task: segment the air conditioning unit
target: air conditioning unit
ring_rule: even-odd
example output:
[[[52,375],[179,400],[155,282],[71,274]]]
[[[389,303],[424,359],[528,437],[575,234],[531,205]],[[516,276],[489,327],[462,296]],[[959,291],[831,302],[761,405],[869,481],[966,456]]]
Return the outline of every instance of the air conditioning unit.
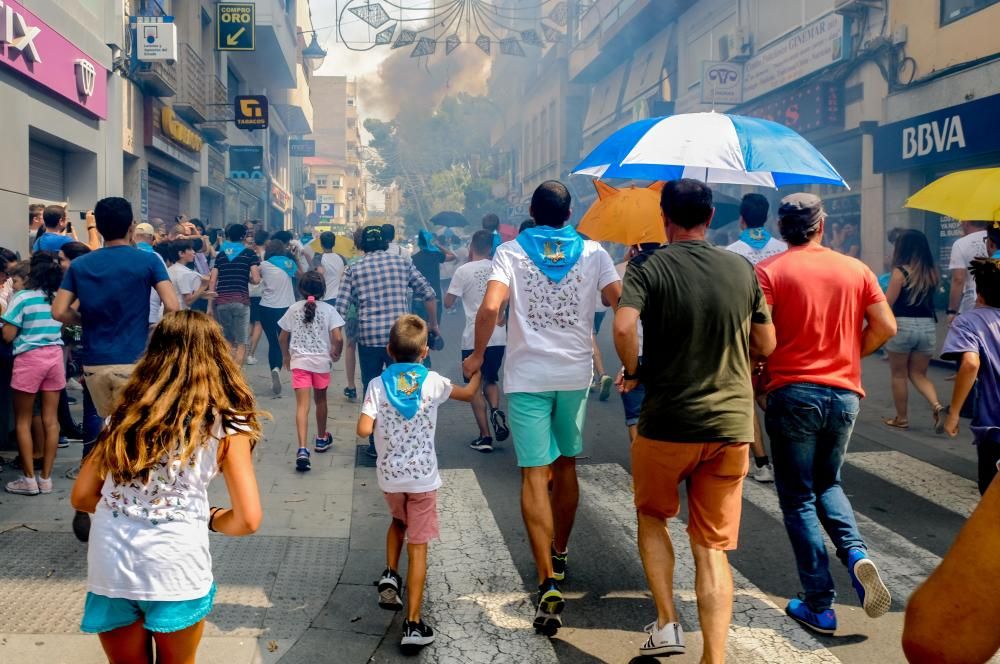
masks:
[[[882,0],[835,0],[834,5],[834,11],[840,14],[853,15],[863,13],[869,9],[885,9]]]
[[[740,61],[749,58],[751,54],[751,42],[749,32],[744,28],[739,28],[730,32],[720,36],[718,43],[718,51],[719,59],[725,61]]]

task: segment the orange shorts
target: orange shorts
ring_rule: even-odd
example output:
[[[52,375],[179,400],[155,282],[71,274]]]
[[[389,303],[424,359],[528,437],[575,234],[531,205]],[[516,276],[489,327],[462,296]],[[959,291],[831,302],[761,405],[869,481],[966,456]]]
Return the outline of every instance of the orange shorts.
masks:
[[[692,541],[707,548],[732,551],[737,545],[742,505],[742,483],[749,464],[748,443],[685,443],[663,442],[637,436],[631,447],[631,456],[636,508],[640,514],[665,519],[676,517],[680,510],[679,483],[685,481],[688,498],[688,533]]]

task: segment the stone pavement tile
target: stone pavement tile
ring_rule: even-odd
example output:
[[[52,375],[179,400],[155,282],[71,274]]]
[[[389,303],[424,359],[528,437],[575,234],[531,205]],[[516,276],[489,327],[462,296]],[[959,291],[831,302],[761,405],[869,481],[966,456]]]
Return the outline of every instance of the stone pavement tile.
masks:
[[[372,654],[377,648],[383,637],[341,631],[310,628],[279,661],[283,664],[316,664],[330,662],[349,664],[368,662]]]
[[[365,586],[372,590],[385,567],[385,546],[375,549],[361,549],[354,546],[353,541],[346,562],[338,584],[344,584]],[[401,557],[401,568],[398,572],[405,577],[406,565],[406,555]]]
[[[354,469],[324,469],[322,474],[303,473],[294,475],[278,475],[270,485],[266,485],[265,491],[272,494],[312,493],[317,494],[343,494],[350,495],[353,491]]]
[[[8,634],[0,638],[0,662],[41,662],[45,664],[106,664],[107,660],[96,636],[81,634],[67,635],[37,634]],[[258,659],[257,639],[233,637],[205,637],[200,644],[197,660],[199,664],[254,664]]]
[[[378,595],[376,587],[369,585],[348,585],[341,580],[326,604],[314,620],[311,627],[380,636],[385,634],[396,613],[378,607]]]

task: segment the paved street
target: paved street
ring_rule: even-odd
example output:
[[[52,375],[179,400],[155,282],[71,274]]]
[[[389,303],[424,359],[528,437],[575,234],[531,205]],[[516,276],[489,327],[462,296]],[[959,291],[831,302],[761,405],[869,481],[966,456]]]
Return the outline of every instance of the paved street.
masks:
[[[465,447],[475,432],[467,405],[451,403],[442,408],[437,439],[444,483],[440,498],[442,540],[431,547],[426,613],[439,638],[419,659],[428,662],[626,662],[632,659],[653,612],[636,549],[627,446],[619,399],[602,403],[591,397],[585,454],[581,461],[581,506],[572,543],[565,627],[552,641],[533,634],[529,593],[535,577],[519,512],[518,475],[509,440],[488,456]],[[316,456],[310,475],[293,473],[293,402],[287,382],[282,398],[272,398],[265,366],[247,368],[262,407],[275,415],[255,456],[266,512],[261,532],[242,540],[212,536],[218,592],[200,662],[392,662],[407,659],[397,652],[399,617],[377,609],[372,583],[382,568],[386,510],[366,458],[355,467],[354,406],[342,400],[342,368],[334,373],[330,417],[337,444],[329,456]],[[891,613],[871,622],[856,603],[845,571],[837,565],[839,633],[835,638],[815,638],[783,616],[782,607],[800,588],[772,486],[746,482],[740,549],[731,556],[736,573],[737,600],[730,642],[730,662],[903,662],[899,644],[905,598],[936,565],[977,500],[972,449],[965,443],[934,437],[926,411],[916,401],[911,408],[914,427],[910,432],[885,431],[878,418],[891,413],[887,363],[872,358],[865,365],[868,394],[843,475],[863,533],[895,598]],[[77,633],[84,594],[86,550],[70,533],[69,480],[61,479],[81,447],[60,450],[55,494],[30,498],[0,494],[0,661],[103,662],[97,639]],[[690,651],[672,662],[696,662],[700,648],[691,560],[681,522],[671,526],[679,559],[676,574],[677,599]],[[435,369],[456,378],[460,316],[445,316],[446,351],[434,354]],[[951,393],[945,370],[934,370],[942,400]],[[602,336],[606,357],[613,357],[607,324]],[[224,486],[217,484],[217,502],[224,500]]]

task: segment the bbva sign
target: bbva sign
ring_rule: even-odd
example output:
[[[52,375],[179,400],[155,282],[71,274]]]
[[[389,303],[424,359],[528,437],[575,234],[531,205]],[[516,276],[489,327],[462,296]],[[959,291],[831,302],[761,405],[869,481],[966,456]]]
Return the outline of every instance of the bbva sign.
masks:
[[[902,133],[902,156],[904,160],[928,155],[932,153],[944,153],[955,147],[960,148],[966,148],[965,136],[960,115],[956,114],[940,120],[935,120],[903,128]]]

